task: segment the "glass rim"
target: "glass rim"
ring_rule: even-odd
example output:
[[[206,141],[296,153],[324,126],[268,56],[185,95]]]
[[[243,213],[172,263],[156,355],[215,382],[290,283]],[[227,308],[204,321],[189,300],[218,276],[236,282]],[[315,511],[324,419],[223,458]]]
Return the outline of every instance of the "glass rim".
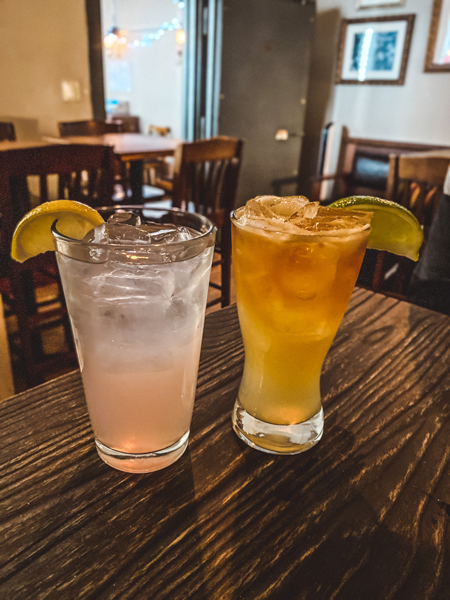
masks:
[[[194,243],[207,238],[213,234],[217,228],[208,218],[198,213],[186,211],[175,207],[169,209],[160,207],[151,207],[143,205],[113,205],[98,207],[94,210],[100,211],[112,211],[120,209],[124,211],[143,210],[153,211],[167,214],[168,213],[183,215],[189,215],[200,220],[199,221],[208,229],[203,232],[198,231],[199,235],[192,239],[180,241],[173,241],[166,243],[154,243],[152,244],[138,241],[130,241],[130,243],[105,243],[85,241],[69,237],[57,230],[57,225],[58,219],[54,220],[51,226],[52,235],[59,241],[81,246],[95,248],[121,250],[131,249],[168,248],[172,248],[182,245],[190,245]]]

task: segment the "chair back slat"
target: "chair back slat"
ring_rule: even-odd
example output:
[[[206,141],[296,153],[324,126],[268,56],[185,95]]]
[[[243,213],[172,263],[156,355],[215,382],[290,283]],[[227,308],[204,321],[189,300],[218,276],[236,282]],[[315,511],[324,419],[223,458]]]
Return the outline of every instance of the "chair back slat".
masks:
[[[41,202],[47,202],[49,199],[48,188],[47,175],[40,175],[39,178],[39,191]]]
[[[205,170],[206,164],[205,162],[201,162],[196,165],[195,198],[194,196],[193,200],[197,213],[204,205],[204,198],[206,194],[206,189],[205,184],[206,180],[205,176],[206,168]]]
[[[62,174],[61,173],[58,177],[58,199],[64,199],[65,195],[64,197],[65,190],[67,186],[66,179],[66,175]]]
[[[16,136],[14,124],[10,122],[0,122],[0,141],[6,140],[7,141],[14,141],[16,140]]]

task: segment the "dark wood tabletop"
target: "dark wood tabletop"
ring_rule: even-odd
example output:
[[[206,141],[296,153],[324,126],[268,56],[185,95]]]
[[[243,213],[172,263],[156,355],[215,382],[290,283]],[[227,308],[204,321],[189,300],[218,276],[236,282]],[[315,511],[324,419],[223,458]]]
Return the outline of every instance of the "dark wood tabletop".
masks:
[[[105,465],[96,455],[78,371],[1,402],[0,556],[0,597],[4,599],[55,598],[124,599],[281,599],[417,600],[450,599],[450,318],[400,301],[357,289],[323,368],[322,386],[325,414],[325,436],[315,448],[298,456],[278,457],[251,450],[231,430],[230,416],[243,366],[243,350],[235,306],[207,315],[190,445],[185,455],[168,469],[145,475],[123,474]]]

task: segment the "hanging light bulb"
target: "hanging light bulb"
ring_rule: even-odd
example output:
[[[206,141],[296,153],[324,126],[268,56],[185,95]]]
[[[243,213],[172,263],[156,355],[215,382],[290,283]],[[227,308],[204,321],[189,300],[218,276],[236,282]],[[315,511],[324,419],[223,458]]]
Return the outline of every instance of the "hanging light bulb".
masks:
[[[104,45],[106,49],[111,49],[117,41],[118,37],[119,31],[117,27],[111,27],[106,35],[103,40]]]
[[[175,36],[175,40],[178,45],[181,46],[185,43],[186,39],[186,37],[185,33],[183,29],[178,29],[176,32]]]

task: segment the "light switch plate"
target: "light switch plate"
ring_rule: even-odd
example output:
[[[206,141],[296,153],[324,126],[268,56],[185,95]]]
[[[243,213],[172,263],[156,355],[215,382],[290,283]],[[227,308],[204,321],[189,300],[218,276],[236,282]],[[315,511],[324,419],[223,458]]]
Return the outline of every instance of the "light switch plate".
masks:
[[[81,102],[81,87],[79,81],[72,81],[63,80],[61,83],[62,99],[66,102]]]

